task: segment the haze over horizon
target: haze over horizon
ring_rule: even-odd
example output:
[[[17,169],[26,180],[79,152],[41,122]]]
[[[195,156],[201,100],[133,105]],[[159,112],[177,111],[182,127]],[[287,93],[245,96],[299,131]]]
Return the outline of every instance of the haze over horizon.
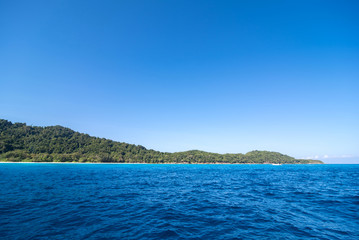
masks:
[[[134,144],[161,151],[174,152],[195,149],[211,152],[226,153],[244,153],[254,150],[276,151],[298,158],[320,159],[327,163],[359,163],[359,15],[359,4],[355,1],[302,1],[298,2],[280,1],[271,2],[263,1],[105,1],[66,1],[1,1],[0,6],[0,88],[0,118],[36,126],[60,125],[91,135]]]

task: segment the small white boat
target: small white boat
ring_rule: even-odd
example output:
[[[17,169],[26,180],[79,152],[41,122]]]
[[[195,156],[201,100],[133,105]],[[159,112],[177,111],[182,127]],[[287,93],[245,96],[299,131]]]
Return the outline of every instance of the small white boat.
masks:
[[[283,164],[278,164],[274,163],[271,165],[277,165],[275,166],[281,165]]]

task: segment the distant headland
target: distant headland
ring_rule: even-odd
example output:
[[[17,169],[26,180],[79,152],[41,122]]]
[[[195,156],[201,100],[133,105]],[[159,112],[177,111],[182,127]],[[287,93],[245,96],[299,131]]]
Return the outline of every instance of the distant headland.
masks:
[[[156,151],[151,149],[147,149],[143,146],[114,141],[103,138],[94,137],[60,126],[39,127],[33,126],[29,126],[24,123],[13,123],[7,120],[0,119],[0,161],[7,162],[68,162],[91,163],[171,163],[218,164],[222,163],[233,164],[321,164],[324,162],[317,160],[311,160],[297,159],[277,152],[263,151],[252,151],[245,154],[223,154],[213,153],[196,150],[172,153]]]

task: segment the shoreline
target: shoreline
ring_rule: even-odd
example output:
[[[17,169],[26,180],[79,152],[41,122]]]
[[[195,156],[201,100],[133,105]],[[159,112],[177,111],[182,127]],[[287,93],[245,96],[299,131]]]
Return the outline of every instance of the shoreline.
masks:
[[[181,165],[179,164],[186,165],[273,165],[277,163],[115,163],[117,162],[109,163],[104,163],[84,162],[18,162],[0,161],[0,163],[17,163],[28,164],[26,163],[34,164],[38,164],[36,163],[43,164],[138,164],[143,164],[164,165]],[[322,165],[327,163],[282,163],[279,165]]]

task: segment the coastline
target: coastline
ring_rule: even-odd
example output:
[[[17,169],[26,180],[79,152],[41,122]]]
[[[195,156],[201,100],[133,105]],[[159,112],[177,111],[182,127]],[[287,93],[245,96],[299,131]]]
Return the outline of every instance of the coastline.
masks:
[[[106,163],[84,162],[18,162],[0,161],[0,165],[2,163],[21,163],[25,164],[29,163],[31,164],[35,164],[39,163],[40,164],[122,164],[124,165],[129,164],[142,164],[163,165],[181,165],[179,164],[186,165],[272,165],[275,163],[118,163],[114,162]],[[322,165],[327,163],[281,163],[281,165]]]

